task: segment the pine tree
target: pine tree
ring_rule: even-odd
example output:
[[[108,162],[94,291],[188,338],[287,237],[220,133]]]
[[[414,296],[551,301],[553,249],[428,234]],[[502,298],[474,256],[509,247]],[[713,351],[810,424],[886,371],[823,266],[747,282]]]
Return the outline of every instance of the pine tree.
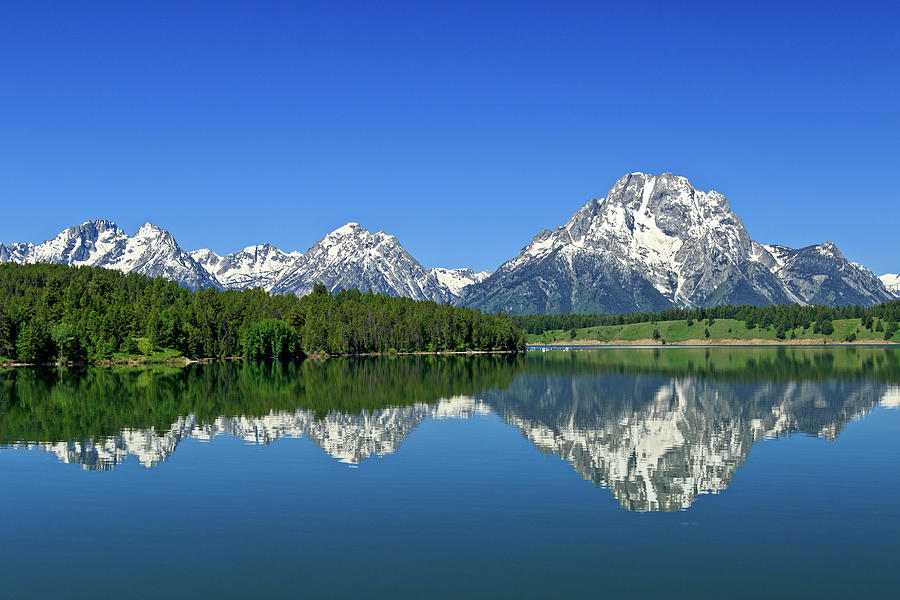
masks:
[[[0,307],[0,357],[7,356],[7,357],[12,355],[11,331],[9,321],[4,311]]]

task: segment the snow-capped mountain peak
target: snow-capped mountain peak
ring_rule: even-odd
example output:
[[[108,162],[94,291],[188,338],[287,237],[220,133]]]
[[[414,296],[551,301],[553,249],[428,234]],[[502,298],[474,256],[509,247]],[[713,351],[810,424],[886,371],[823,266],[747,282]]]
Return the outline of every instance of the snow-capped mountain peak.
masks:
[[[724,196],[715,191],[703,192],[693,187],[688,179],[668,173],[657,175],[632,173],[618,180],[603,198],[592,200],[576,211],[569,221],[553,231],[542,230],[529,245],[466,297],[475,305],[490,310],[566,312],[570,311],[613,312],[637,310],[659,310],[676,306],[692,306],[708,302],[712,298],[729,300],[731,292],[720,287],[733,276],[737,266],[752,263],[751,256],[767,264],[773,260],[760,245],[754,246],[742,222],[731,210]],[[788,301],[785,295],[772,291],[778,284],[767,280],[746,300],[758,302]],[[766,267],[750,267],[752,277],[773,278]],[[513,301],[504,301],[509,286],[515,290]]]
[[[842,259],[844,258],[833,241],[827,241],[824,243],[816,246],[817,251],[822,255],[827,257],[834,258]]]
[[[276,281],[303,256],[298,252],[285,252],[269,244],[250,245],[240,251],[221,257],[208,248],[192,252],[191,256],[221,283],[225,288],[240,289],[259,287],[270,291]]]
[[[888,301],[890,297],[890,293],[872,272],[864,266],[847,260],[834,242],[830,241],[797,249],[779,245],[765,246],[776,262],[771,267],[772,272],[783,286],[799,303],[832,305],[839,304],[861,304],[865,305]]]
[[[132,237],[123,236],[105,253],[94,261],[93,265],[119,270],[125,272],[135,272],[154,277],[164,277],[178,282],[186,287],[193,289],[201,287],[212,288],[221,288],[219,282],[213,277],[185,251],[180,248],[172,235],[167,231],[151,223],[144,223]]]
[[[42,262],[97,266],[128,272],[136,272],[152,276],[164,276],[190,288],[205,287],[220,287],[217,281],[180,248],[169,233],[150,223],[146,223],[131,237],[112,221],[98,219],[65,229],[51,239],[39,244],[13,244],[6,248],[5,260],[23,263],[33,263]]]
[[[799,251],[777,246],[765,246],[753,241],[740,218],[733,212],[725,196],[714,190],[704,192],[693,187],[687,178],[667,173],[652,175],[636,172],[620,178],[603,198],[592,200],[577,210],[568,222],[552,231],[543,229],[518,255],[502,265],[489,279],[469,289],[465,302],[482,309],[521,312],[607,312],[656,311],[672,308],[728,303],[740,304],[807,303],[815,300],[868,303],[883,301],[888,295],[882,286],[848,263],[833,243],[827,242],[814,250],[824,260],[830,260],[829,272],[846,271],[847,275],[833,278],[833,291],[816,296],[817,281],[802,290],[795,279],[808,277],[797,258]]]
[[[355,235],[362,231],[365,231],[358,222],[348,222],[325,236],[326,238],[333,237],[341,237],[349,235]]]
[[[204,248],[190,252],[192,258],[201,264],[206,267],[217,264],[224,258],[208,248]]]
[[[99,219],[91,221],[86,221],[80,225],[70,227],[62,231],[52,239],[31,247],[22,258],[23,262],[60,262],[72,265],[93,265],[105,254],[110,251],[119,243],[127,238],[127,234],[112,221]]]
[[[891,293],[900,298],[900,274],[892,274],[888,273],[878,277],[879,279]]]
[[[407,252],[396,237],[382,232],[373,233],[352,221],[329,233],[310,248],[304,256],[275,283],[272,290],[277,293],[288,292],[302,294],[308,293],[315,283],[322,283],[331,291],[342,289],[371,289],[376,292],[444,302],[451,299],[452,295],[439,282],[433,273],[426,269]]]
[[[442,268],[433,268],[430,270],[441,285],[448,289],[455,299],[462,298],[466,290],[471,286],[481,282],[493,273],[487,270],[476,273],[471,269],[465,268],[450,269]]]

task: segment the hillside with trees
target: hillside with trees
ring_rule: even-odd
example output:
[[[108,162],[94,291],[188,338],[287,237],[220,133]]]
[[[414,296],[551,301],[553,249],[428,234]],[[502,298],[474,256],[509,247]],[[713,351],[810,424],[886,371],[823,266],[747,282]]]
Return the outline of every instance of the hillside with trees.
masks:
[[[66,362],[95,362],[135,356],[165,358],[181,355],[191,358],[242,356],[262,358],[374,353],[461,351],[516,351],[524,348],[525,334],[504,314],[485,314],[475,310],[348,289],[331,295],[321,284],[308,296],[272,295],[260,289],[221,291],[206,288],[192,292],[168,280],[98,268],[47,264],[7,264],[0,265],[0,357],[24,363]]]

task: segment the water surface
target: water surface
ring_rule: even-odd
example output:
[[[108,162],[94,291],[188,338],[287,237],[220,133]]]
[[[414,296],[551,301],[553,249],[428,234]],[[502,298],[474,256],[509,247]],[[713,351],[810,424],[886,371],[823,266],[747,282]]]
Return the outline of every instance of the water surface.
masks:
[[[900,352],[887,348],[791,349],[686,349],[666,348],[531,352],[524,356],[367,358],[289,363],[225,362],[178,368],[0,370],[1,567],[7,597],[245,597],[297,595],[340,597],[557,597],[564,594],[644,597],[759,596],[831,597],[892,592],[900,585],[897,565],[900,510]]]

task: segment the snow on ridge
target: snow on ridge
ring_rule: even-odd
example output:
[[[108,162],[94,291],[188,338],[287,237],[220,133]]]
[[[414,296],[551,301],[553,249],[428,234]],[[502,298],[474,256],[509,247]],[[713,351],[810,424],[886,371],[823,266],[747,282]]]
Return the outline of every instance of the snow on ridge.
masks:
[[[440,268],[432,268],[430,271],[435,277],[439,283],[445,287],[456,297],[461,297],[465,289],[472,285],[479,283],[492,274],[492,271],[483,271],[476,273],[468,268],[458,268],[454,269]]]
[[[7,247],[8,260],[21,263],[50,263],[104,267],[128,273],[135,272],[151,276],[162,276],[192,289],[199,287],[218,287],[218,283],[189,255],[178,246],[171,234],[150,223],[146,223],[131,237],[112,221],[97,219],[64,229],[52,239],[36,244],[17,244]]]
[[[260,288],[270,291],[278,279],[303,256],[298,252],[287,253],[267,243],[248,246],[241,250],[220,257],[208,249],[197,251],[190,254],[224,287],[232,289]]]
[[[816,246],[816,250],[823,256],[828,257],[839,257],[840,253],[835,243],[831,241],[827,241],[823,243]]]
[[[894,274],[889,273],[879,276],[878,278],[885,286],[888,290],[896,296],[900,298],[900,274]]]
[[[192,258],[193,258],[202,264],[205,262],[212,262],[214,263],[222,260],[223,256],[219,255],[210,249],[208,248],[203,248],[189,252]]]
[[[766,244],[760,244],[773,258],[775,261],[777,269],[783,267],[788,259],[789,255],[795,251],[793,249],[782,245]]]
[[[442,302],[454,299],[455,295],[446,287],[440,283],[434,273],[422,266],[402,245],[397,238],[382,231],[374,233],[354,222],[350,222],[326,235],[310,247],[302,259],[297,259],[294,265],[278,278],[272,287],[273,293],[293,293],[302,295],[310,292],[316,283],[323,283],[331,292],[343,289],[374,290],[374,292]]]

